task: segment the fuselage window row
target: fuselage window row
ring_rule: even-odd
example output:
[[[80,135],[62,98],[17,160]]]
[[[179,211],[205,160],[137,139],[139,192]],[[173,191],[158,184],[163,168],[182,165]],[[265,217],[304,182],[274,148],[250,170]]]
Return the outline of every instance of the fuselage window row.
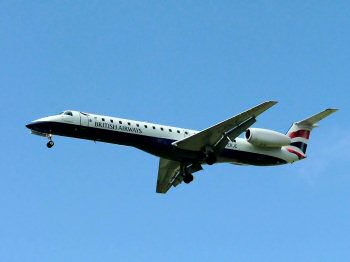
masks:
[[[119,120],[120,121],[116,120],[119,124],[123,124],[123,121]],[[188,131],[184,131],[184,134],[187,135],[190,133]],[[101,118],[101,121],[105,122],[106,120],[105,118]],[[131,122],[127,122],[127,125],[131,126],[132,124]],[[152,126],[152,129],[155,130],[157,129],[156,126]],[[164,131],[164,127],[162,127],[158,128],[162,131]],[[109,119],[111,123],[114,123],[114,120],[113,119]],[[177,133],[180,134],[181,134],[181,131],[180,130],[176,130]],[[173,132],[173,130],[169,128],[168,131],[169,132]],[[140,124],[138,123],[135,124],[137,125],[135,126],[140,127]],[[148,125],[144,125],[144,128],[148,128]],[[89,122],[92,122],[92,119],[89,119]],[[97,117],[95,117],[95,121],[97,121]]]

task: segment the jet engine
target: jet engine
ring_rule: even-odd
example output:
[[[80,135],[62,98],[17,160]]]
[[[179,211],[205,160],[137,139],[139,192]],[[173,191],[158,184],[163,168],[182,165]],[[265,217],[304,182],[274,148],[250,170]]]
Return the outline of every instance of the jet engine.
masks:
[[[270,130],[257,128],[250,128],[246,130],[245,136],[248,142],[256,146],[263,147],[280,147],[290,145],[291,141],[291,140],[288,136],[278,132]]]

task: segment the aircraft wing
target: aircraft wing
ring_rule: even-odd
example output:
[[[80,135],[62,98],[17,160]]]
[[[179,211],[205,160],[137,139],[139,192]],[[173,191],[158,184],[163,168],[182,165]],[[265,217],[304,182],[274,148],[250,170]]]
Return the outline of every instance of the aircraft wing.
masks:
[[[228,137],[231,139],[235,139],[237,137],[254,123],[256,117],[277,103],[276,101],[268,101],[259,105],[228,119],[191,136],[175,142],[172,144],[175,146],[182,149],[194,151],[200,151],[204,147],[208,145],[214,147],[218,145],[220,148],[218,149],[223,149],[228,141],[224,141],[223,138]]]
[[[173,184],[173,182],[180,170],[180,162],[175,161],[166,159],[164,158],[160,158],[159,163],[159,168],[158,172],[157,185],[156,192],[159,193],[166,193],[170,188]]]

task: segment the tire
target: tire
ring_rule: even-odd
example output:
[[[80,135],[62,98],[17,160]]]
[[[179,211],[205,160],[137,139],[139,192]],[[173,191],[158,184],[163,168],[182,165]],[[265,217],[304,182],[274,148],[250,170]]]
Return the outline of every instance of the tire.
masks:
[[[192,174],[189,174],[185,176],[184,177],[183,179],[184,183],[188,184],[192,182],[194,178]]]
[[[214,154],[209,154],[206,159],[205,162],[209,165],[213,165],[217,160],[216,155]]]

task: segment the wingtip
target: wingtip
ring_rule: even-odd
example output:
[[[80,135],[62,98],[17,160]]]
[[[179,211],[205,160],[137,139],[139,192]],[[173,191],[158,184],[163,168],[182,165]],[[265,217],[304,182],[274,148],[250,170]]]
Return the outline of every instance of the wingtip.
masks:
[[[271,106],[275,105],[279,102],[274,100],[270,100],[265,102],[262,104],[267,104]]]
[[[328,111],[335,112],[339,110],[338,108],[327,108],[326,110]]]

